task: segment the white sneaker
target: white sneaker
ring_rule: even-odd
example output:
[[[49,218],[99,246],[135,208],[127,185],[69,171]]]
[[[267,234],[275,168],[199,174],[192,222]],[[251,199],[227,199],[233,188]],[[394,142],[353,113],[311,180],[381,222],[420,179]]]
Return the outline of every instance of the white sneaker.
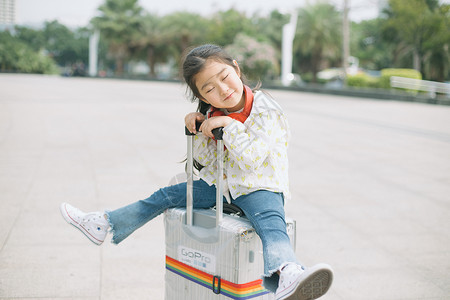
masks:
[[[288,263],[280,272],[279,286],[276,291],[275,296],[276,300],[304,300],[317,299],[326,293],[331,286],[333,275],[331,268],[325,264],[319,264],[304,270],[301,266],[294,263]]]
[[[77,228],[96,245],[101,245],[105,239],[108,232],[109,225],[108,221],[104,217],[104,213],[98,212],[85,213],[78,209],[66,203],[61,203],[60,210],[62,215],[67,222]]]

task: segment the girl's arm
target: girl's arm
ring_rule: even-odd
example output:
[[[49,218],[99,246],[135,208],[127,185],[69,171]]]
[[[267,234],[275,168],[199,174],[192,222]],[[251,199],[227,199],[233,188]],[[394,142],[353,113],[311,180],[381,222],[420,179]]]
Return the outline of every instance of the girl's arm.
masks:
[[[217,116],[209,118],[203,122],[200,128],[200,132],[201,130],[204,136],[205,135],[211,138],[215,137],[214,136],[212,132],[213,129],[221,127],[225,127],[229,125],[233,120],[233,119],[227,116]]]
[[[215,143],[212,139],[207,136],[203,134],[197,134],[194,138],[193,152],[194,158],[197,162],[204,166],[210,165],[214,160],[216,156],[216,148]],[[202,123],[201,122],[205,123],[205,116],[198,112],[193,112],[185,115],[185,125],[191,133],[197,133],[196,128],[196,122]],[[202,130],[202,128],[199,129]]]
[[[277,146],[287,147],[287,123],[284,116],[280,111],[274,110],[268,110],[255,115],[251,119],[246,121],[246,125],[238,121],[233,120],[224,130],[223,141],[229,152],[235,159],[242,170],[249,171],[261,166],[272,150]]]

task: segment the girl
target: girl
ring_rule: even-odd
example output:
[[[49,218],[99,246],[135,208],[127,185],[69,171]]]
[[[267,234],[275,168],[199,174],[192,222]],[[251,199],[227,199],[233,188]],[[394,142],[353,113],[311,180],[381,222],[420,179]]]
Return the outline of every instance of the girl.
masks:
[[[227,200],[241,208],[259,235],[263,244],[264,264],[263,286],[276,294],[276,299],[315,299],[326,293],[331,284],[333,275],[330,267],[324,263],[308,268],[301,266],[297,261],[286,231],[284,200],[289,197],[287,148],[289,133],[287,121],[281,109],[273,99],[261,91],[253,91],[243,83],[243,76],[237,62],[227,55],[220,47],[213,45],[205,45],[192,49],[186,56],[182,65],[183,76],[190,92],[191,99],[199,102],[199,111],[186,114],[185,124],[189,131],[196,133],[196,122],[201,122],[200,132],[194,140],[194,156],[200,179],[194,182],[194,208],[209,208],[215,204],[215,176],[216,168],[215,153],[216,147],[212,132],[214,128],[223,127],[223,139],[225,147],[224,172],[226,196]],[[61,204],[61,212],[66,221],[78,228],[93,242],[100,245],[104,240],[110,227],[113,234],[112,242],[118,244],[137,229],[170,207],[186,207],[186,183],[181,183],[160,189],[148,198],[113,211],[85,213],[65,203]]]

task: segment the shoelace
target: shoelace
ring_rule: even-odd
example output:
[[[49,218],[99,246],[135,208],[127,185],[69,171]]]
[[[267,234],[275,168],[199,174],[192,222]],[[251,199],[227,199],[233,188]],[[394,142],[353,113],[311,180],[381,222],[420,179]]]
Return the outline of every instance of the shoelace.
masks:
[[[297,265],[288,265],[284,267],[281,273],[282,281],[284,287],[288,286],[293,283],[292,282],[296,280],[296,277],[292,277],[298,272],[300,274],[304,271],[302,270],[304,269]],[[286,278],[288,278],[290,279],[288,282]]]
[[[91,222],[91,219],[93,223],[94,221],[95,223],[96,213],[90,213],[86,214],[81,211],[78,209],[77,208],[77,213],[81,215],[82,213],[83,217],[79,216],[80,220],[80,222],[87,223]]]

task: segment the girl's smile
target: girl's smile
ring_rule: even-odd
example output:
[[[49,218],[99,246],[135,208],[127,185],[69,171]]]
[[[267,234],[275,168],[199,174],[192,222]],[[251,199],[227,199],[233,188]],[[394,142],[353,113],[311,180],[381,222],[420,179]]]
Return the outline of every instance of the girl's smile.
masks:
[[[233,92],[223,100],[225,101],[231,98],[234,94],[234,92]]]
[[[243,92],[243,84],[240,78],[240,69],[235,61],[236,68],[224,63],[213,60],[209,60],[205,63],[205,67],[195,76],[195,82],[201,96],[201,100],[206,102],[217,108],[224,108],[231,112],[239,110],[243,108],[245,103],[245,98]]]

